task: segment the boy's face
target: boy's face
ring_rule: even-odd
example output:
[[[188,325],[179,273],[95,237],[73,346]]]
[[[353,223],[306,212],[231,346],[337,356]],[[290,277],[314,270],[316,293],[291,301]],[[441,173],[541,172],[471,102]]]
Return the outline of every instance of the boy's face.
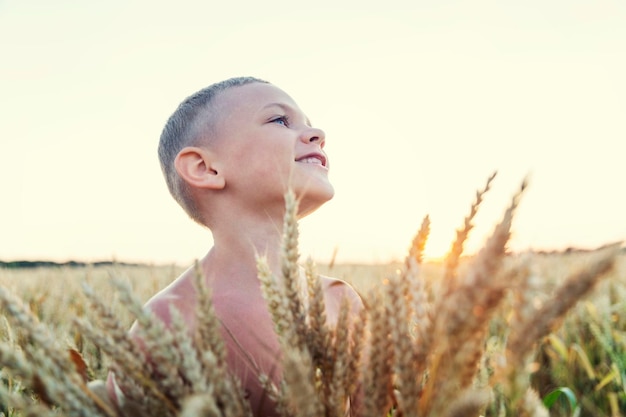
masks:
[[[325,137],[324,131],[312,127],[307,117],[288,94],[271,84],[254,83],[228,89],[216,97],[212,115],[215,119],[212,141],[215,145],[211,147],[222,162],[222,172],[226,181],[226,187],[238,193],[257,209],[278,201],[282,202],[287,187],[291,186],[300,200],[300,215],[303,216],[315,210],[334,195],[334,190],[328,179],[329,160],[324,151]]]

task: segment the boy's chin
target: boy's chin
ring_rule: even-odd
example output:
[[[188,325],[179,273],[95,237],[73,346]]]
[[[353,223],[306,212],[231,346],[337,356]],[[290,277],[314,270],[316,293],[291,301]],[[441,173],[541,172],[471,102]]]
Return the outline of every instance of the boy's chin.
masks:
[[[325,203],[333,198],[334,194],[334,187],[330,186],[324,191],[320,190],[316,190],[316,192],[307,192],[302,195],[297,197],[299,201],[298,212],[298,217],[302,218],[312,213],[322,206]]]

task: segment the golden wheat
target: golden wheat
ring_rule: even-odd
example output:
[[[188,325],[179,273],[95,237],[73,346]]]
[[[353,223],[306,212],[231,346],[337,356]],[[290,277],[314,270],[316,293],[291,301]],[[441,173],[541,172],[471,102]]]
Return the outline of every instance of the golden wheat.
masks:
[[[544,266],[541,256],[511,256],[506,249],[513,219],[525,182],[483,248],[461,269],[463,247],[484,194],[490,189],[495,173],[477,193],[443,267],[423,264],[423,253],[430,230],[430,219],[426,215],[402,265],[391,265],[381,277],[358,285],[365,307],[357,317],[347,301],[342,304],[335,324],[327,321],[323,287],[314,262],[306,260],[303,276],[298,261],[297,201],[292,193],[287,193],[283,237],[281,276],[274,277],[263,257],[257,258],[259,280],[280,341],[282,380],[277,384],[261,373],[260,381],[282,416],[340,417],[349,414],[365,417],[401,416],[548,416],[547,410],[531,385],[532,359],[537,343],[560,325],[566,313],[610,271],[622,277],[624,266],[616,263],[620,250],[619,244],[600,249],[562,282],[556,282],[551,293],[541,284],[545,273],[560,275],[555,265]],[[102,282],[97,269],[88,269],[83,298],[72,298],[71,305],[78,315],[58,328],[68,336],[58,337],[39,318],[51,319],[60,302],[70,303],[66,295],[56,299],[40,297],[33,286],[25,286],[24,303],[6,285],[0,285],[0,302],[5,319],[0,346],[0,360],[4,384],[0,384],[0,397],[12,416],[159,416],[186,417],[217,416],[240,417],[253,415],[238,380],[228,371],[222,327],[213,310],[211,290],[196,263],[196,296],[195,329],[189,329],[178,310],[171,310],[171,324],[167,327],[141,306],[149,293],[156,291],[154,281],[138,295],[118,268],[113,274],[113,290],[95,289],[90,285]],[[94,378],[90,363],[101,363],[93,353],[84,361],[69,352],[104,352],[110,370],[126,395],[123,406],[118,411],[86,380]],[[127,332],[130,321],[136,319],[141,346]],[[605,330],[591,326],[591,330],[600,339]],[[179,272],[169,268],[162,283]],[[617,411],[619,398],[612,396],[612,407]],[[610,297],[620,300],[613,285]],[[106,367],[96,377],[106,378]],[[338,265],[332,265],[333,271],[341,273]],[[68,348],[72,340],[79,348]]]

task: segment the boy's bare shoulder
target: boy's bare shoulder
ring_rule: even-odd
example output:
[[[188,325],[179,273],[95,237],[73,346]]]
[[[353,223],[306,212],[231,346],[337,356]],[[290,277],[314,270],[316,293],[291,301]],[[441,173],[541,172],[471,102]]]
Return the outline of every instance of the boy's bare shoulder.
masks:
[[[193,318],[197,298],[196,296],[194,282],[194,272],[192,267],[182,274],[171,283],[148,300],[144,307],[167,325],[171,322],[171,309],[174,308],[178,310],[188,322]]]

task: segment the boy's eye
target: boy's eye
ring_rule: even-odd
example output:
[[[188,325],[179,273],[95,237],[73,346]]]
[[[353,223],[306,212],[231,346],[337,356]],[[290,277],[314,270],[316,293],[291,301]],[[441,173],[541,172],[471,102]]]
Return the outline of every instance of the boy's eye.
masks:
[[[289,120],[287,116],[280,116],[271,120],[271,123],[275,123],[278,124],[289,127]]]

